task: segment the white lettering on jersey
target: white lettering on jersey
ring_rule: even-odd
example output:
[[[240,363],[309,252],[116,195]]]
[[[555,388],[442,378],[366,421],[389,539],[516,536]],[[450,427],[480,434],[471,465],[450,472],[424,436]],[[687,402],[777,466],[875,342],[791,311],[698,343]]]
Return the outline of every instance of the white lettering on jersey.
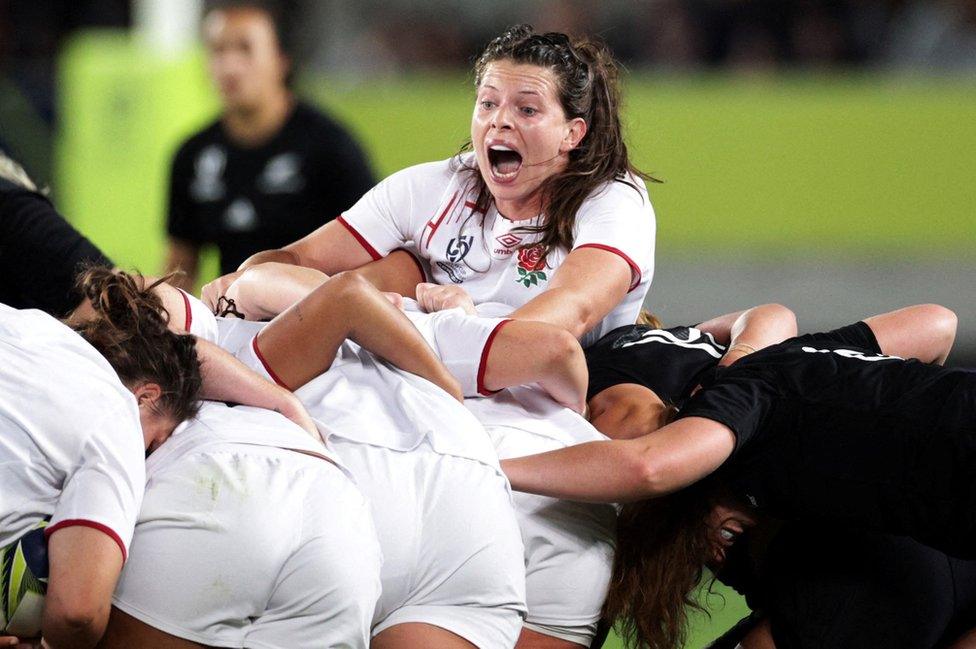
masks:
[[[853,350],[841,349],[829,350],[803,346],[801,350],[807,353],[833,353],[843,357],[870,362],[888,360],[903,360],[900,357],[876,354],[868,354]]]
[[[711,334],[702,332],[694,328],[688,328],[689,340],[682,340],[667,330],[650,330],[644,333],[640,340],[627,343],[620,347],[627,347],[650,343],[659,343],[670,344],[690,349],[697,349],[705,352],[716,359],[720,359],[724,352],[724,348],[716,343]]]
[[[241,232],[254,230],[258,224],[257,214],[253,205],[247,198],[238,198],[229,205],[223,216],[223,222],[228,231]]]

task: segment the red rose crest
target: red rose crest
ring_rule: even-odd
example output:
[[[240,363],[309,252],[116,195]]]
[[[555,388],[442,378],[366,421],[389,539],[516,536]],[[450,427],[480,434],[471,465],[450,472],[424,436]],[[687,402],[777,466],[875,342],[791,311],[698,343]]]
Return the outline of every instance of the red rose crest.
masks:
[[[547,276],[543,269],[547,266],[543,257],[543,248],[540,244],[529,248],[523,248],[518,251],[518,276],[515,280],[527,287],[538,284],[540,280],[547,280]]]

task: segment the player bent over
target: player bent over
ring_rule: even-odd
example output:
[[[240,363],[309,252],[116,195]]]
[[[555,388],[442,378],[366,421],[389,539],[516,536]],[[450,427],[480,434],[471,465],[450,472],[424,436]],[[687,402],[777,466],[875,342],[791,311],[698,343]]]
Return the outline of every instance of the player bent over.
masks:
[[[321,442],[311,439],[300,427],[270,410],[205,402],[196,418],[183,427],[147,460],[147,491],[135,530],[132,556],[121,576],[113,601],[113,612],[102,648],[144,647],[169,648],[205,646],[293,649],[320,647],[366,649],[379,588],[381,556],[368,506],[351,479]]]

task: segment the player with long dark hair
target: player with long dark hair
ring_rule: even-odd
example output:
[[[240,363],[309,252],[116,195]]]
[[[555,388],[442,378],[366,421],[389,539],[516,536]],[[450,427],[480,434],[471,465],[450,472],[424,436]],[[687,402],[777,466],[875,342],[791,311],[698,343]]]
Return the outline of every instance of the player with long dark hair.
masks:
[[[882,351],[934,361],[944,359],[946,346],[933,353],[933,342],[946,328],[912,328],[911,310],[876,317],[834,332],[798,337],[749,355],[701,382],[704,388],[684,405],[676,421],[657,431],[628,440],[583,446],[503,463],[516,488],[570,498],[621,500],[656,499],[625,507],[620,520],[621,542],[608,611],[626,616],[632,636],[653,647],[674,646],[681,634],[685,607],[706,563],[720,562],[737,535],[772,516],[838,527],[856,527],[906,535],[953,555],[972,556],[975,550],[966,468],[972,460],[973,373],[885,356]],[[702,479],[721,466],[714,476],[669,498],[658,498]]]

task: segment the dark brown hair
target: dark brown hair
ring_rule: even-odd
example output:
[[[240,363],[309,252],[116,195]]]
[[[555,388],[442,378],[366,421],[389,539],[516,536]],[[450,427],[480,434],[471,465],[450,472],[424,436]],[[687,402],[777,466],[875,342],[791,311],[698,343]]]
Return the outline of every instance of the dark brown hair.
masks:
[[[703,577],[705,564],[711,555],[706,519],[713,503],[714,483],[707,479],[667,496],[624,505],[617,522],[617,545],[609,592],[603,611],[605,619],[615,621],[619,631],[629,646],[641,649],[680,649],[686,641],[689,610],[706,611],[695,596]]]
[[[194,416],[199,408],[197,400],[202,383],[194,336],[176,334],[167,328],[169,315],[152,289],[168,279],[161,279],[146,287],[141,275],[133,275],[103,267],[92,267],[82,273],[77,282],[79,292],[90,301],[96,314],[93,319],[71,324],[80,335],[106,358],[124,384],[129,387],[144,381],[160,384],[162,394],[157,403],[158,410],[179,422]]]
[[[480,85],[489,63],[503,60],[534,65],[550,69],[556,77],[560,103],[568,119],[581,118],[587,123],[587,132],[577,147],[569,152],[569,163],[565,169],[546,180],[541,187],[545,220],[540,226],[524,226],[523,231],[542,233],[540,243],[546,253],[556,247],[571,249],[576,215],[583,201],[602,185],[616,181],[638,188],[629,178],[655,179],[639,170],[630,162],[620,123],[620,93],[618,83],[618,68],[608,48],[603,43],[585,38],[574,39],[557,32],[537,34],[530,25],[516,25],[489,42],[477,59],[475,65],[475,84]],[[493,199],[476,167],[467,167],[473,172],[473,179],[478,192],[475,209],[485,214]],[[468,150],[472,147],[469,141],[461,150]]]

